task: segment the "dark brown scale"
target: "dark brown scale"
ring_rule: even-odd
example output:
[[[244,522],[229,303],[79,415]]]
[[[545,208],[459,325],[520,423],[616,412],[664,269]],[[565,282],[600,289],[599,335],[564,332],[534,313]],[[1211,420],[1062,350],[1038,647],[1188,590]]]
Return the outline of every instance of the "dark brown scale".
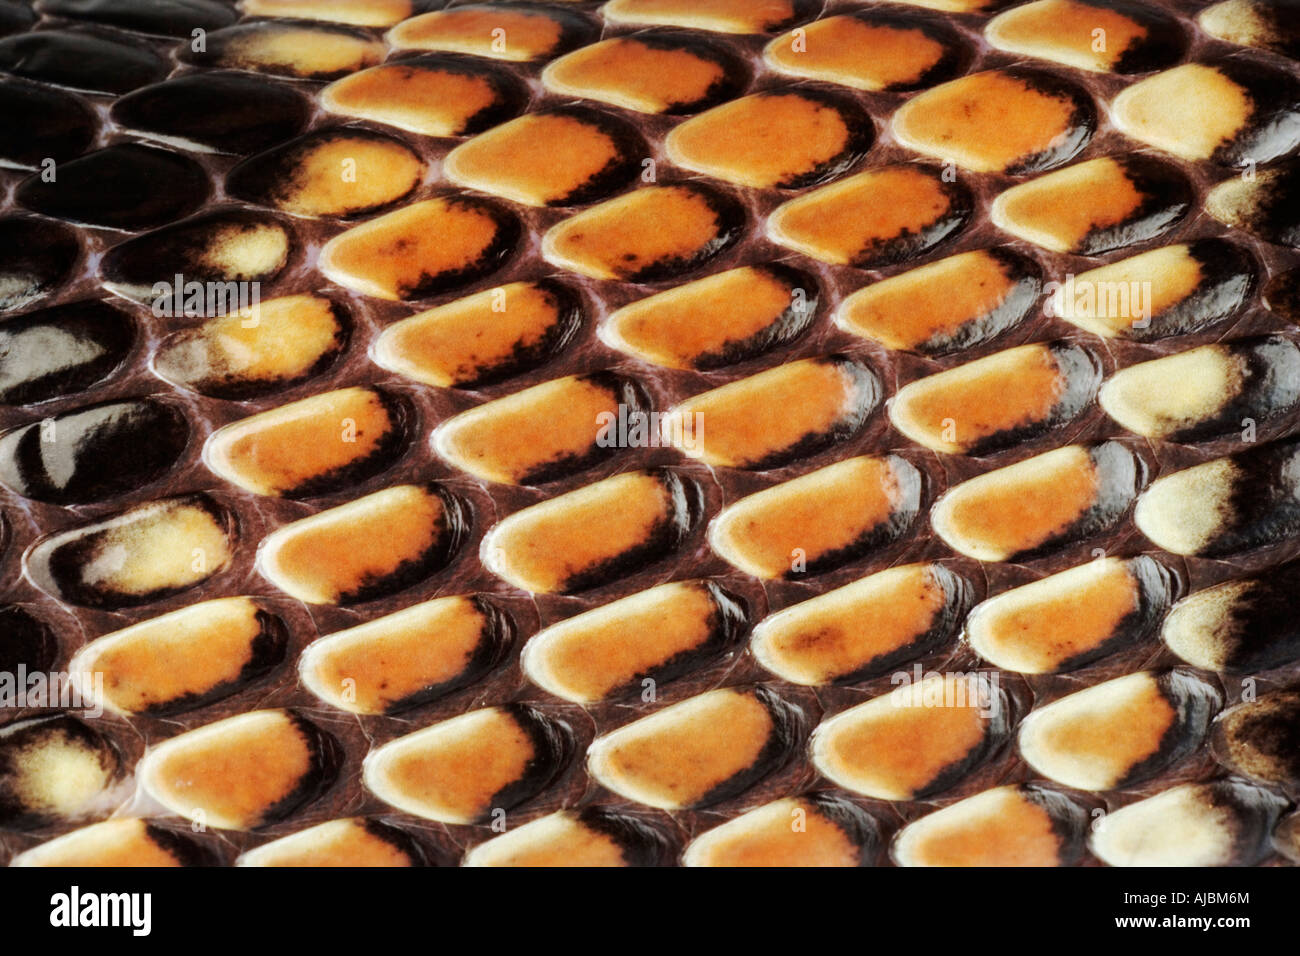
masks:
[[[216,853],[209,847],[199,843],[171,829],[152,822],[145,822],[145,833],[149,840],[174,859],[181,867],[201,867],[220,866],[222,862]]]
[[[400,140],[387,135],[362,128],[342,127],[316,130],[246,159],[234,167],[226,176],[225,187],[230,197],[273,208],[286,209],[299,185],[309,190],[312,184],[302,181],[306,175],[304,168],[315,152],[334,143],[363,142],[367,141],[405,150],[413,160],[418,162],[419,157]],[[374,204],[351,206],[328,214],[349,218],[362,216],[380,211],[409,196],[419,186],[418,182],[405,192]]]
[[[297,376],[256,376],[233,370],[227,371],[212,363],[202,370],[195,370],[186,361],[187,349],[199,341],[202,333],[195,329],[181,330],[162,340],[154,352],[153,366],[159,376],[172,383],[200,394],[227,400],[246,400],[271,394],[323,374],[336,364],[347,348],[352,336],[352,324],[347,310],[342,304],[331,301],[330,305],[337,327],[334,339],[309,369]]]
[[[238,16],[235,10],[216,0],[37,0],[37,9],[44,14],[106,25],[148,34],[189,38],[195,30],[213,30],[233,24]]]
[[[1153,72],[1174,66],[1182,59],[1187,47],[1186,35],[1176,19],[1158,8],[1127,0],[1081,0],[1089,5],[1118,12],[1144,27],[1146,35],[1131,40],[1111,67],[1116,74],[1127,75]]]
[[[1234,477],[1228,507],[1212,541],[1199,553],[1206,557],[1222,557],[1282,541],[1300,532],[1300,438],[1293,437],[1230,456],[1239,471]]]
[[[421,843],[404,829],[375,818],[367,817],[360,822],[368,834],[388,844],[407,857],[411,866],[420,867],[435,865],[434,859]]]
[[[642,161],[650,152],[646,142],[635,127],[609,113],[583,106],[572,106],[537,112],[531,115],[563,115],[599,130],[612,142],[613,154],[605,167],[566,194],[547,201],[546,206],[563,207],[586,205],[607,198],[634,182],[642,170]]]
[[[1036,261],[1007,247],[996,247],[985,250],[986,254],[996,259],[1012,285],[1000,302],[989,311],[964,323],[951,334],[940,333],[915,348],[922,354],[936,357],[957,353],[992,340],[1020,324],[1038,302],[1042,284],[1041,269]]]
[[[36,21],[36,14],[28,7],[15,3],[0,3],[0,37],[21,32],[29,28]]]
[[[80,245],[74,232],[62,224],[29,217],[0,218],[0,312],[17,310],[47,295],[69,279],[80,254]]]
[[[670,865],[676,850],[676,842],[664,832],[660,826],[653,825],[641,816],[624,810],[616,810],[603,806],[590,806],[578,811],[577,819],[584,827],[607,836],[619,846],[624,860],[628,866],[643,867]]]
[[[917,633],[911,641],[893,651],[875,657],[858,669],[834,677],[833,683],[839,685],[851,685],[892,672],[904,664],[922,657],[952,643],[956,638],[973,603],[974,587],[968,579],[939,564],[930,564],[929,569],[944,593],[943,605],[937,609],[925,630]]]
[[[1191,669],[1177,668],[1160,673],[1156,678],[1157,689],[1174,713],[1174,719],[1161,738],[1156,749],[1141,760],[1131,764],[1115,783],[1114,789],[1121,789],[1152,779],[1199,749],[1204,740],[1212,719],[1217,715],[1223,704],[1222,695],[1218,687],[1208,682]]]
[[[883,394],[883,388],[877,375],[867,366],[845,355],[830,355],[819,360],[822,364],[836,366],[852,380],[856,399],[854,404],[844,409],[839,417],[823,431],[806,433],[788,447],[777,449],[755,460],[739,463],[737,467],[755,470],[766,470],[783,466],[814,455],[848,440],[861,431],[879,404]],[[790,395],[791,403],[799,401],[798,395]]]
[[[1300,248],[1300,161],[1287,160],[1260,173],[1246,207],[1235,212],[1228,224],[1237,226],[1268,242]]]
[[[1214,724],[1211,736],[1211,748],[1217,760],[1228,769],[1267,784],[1281,786],[1291,791],[1300,790],[1300,689],[1292,688],[1265,695],[1254,701],[1242,703],[1220,714]]]
[[[142,298],[151,298],[154,286],[160,282],[172,287],[176,275],[183,275],[185,282],[225,282],[236,281],[268,283],[280,274],[292,253],[293,235],[288,226],[276,215],[248,210],[226,208],[200,214],[190,219],[132,238],[110,249],[100,262],[100,275],[104,281],[122,286],[128,292],[140,291]],[[262,227],[274,229],[286,237],[289,253],[270,268],[256,275],[231,275],[204,261],[205,256],[215,251],[219,242],[254,233]]]
[[[555,310],[556,319],[539,340],[529,345],[516,345],[511,355],[498,363],[477,368],[468,377],[455,382],[453,387],[467,389],[479,388],[497,383],[540,367],[556,357],[572,341],[584,322],[585,312],[581,298],[576,292],[559,281],[548,278],[539,280],[535,284],[544,291]]]
[[[1245,91],[1251,105],[1250,114],[1244,126],[1229,141],[1219,144],[1210,158],[1219,165],[1237,167],[1250,163],[1262,165],[1291,153],[1300,143],[1300,83],[1289,74],[1240,59],[1228,59],[1215,64],[1215,70]]]
[[[1059,866],[1075,866],[1084,855],[1087,833],[1094,820],[1088,808],[1080,804],[1068,794],[1041,784],[1031,783],[1020,785],[1020,792],[1026,799],[1042,808],[1047,814],[1059,845],[1058,854]]]
[[[1289,322],[1300,325],[1300,267],[1275,275],[1264,289],[1263,302],[1266,307]]]
[[[1119,621],[1108,638],[1095,646],[1063,661],[1055,667],[1055,672],[1062,673],[1076,670],[1112,654],[1123,648],[1135,645],[1148,639],[1155,634],[1171,604],[1181,595],[1182,580],[1163,563],[1147,555],[1140,555],[1127,560],[1128,572],[1138,581],[1138,606]]]
[[[495,95],[493,102],[468,118],[455,135],[466,137],[488,130],[518,116],[527,109],[530,93],[527,85],[514,74],[489,63],[482,63],[461,59],[452,54],[432,53],[410,55],[399,52],[387,61],[387,66],[399,66],[406,69],[463,75],[484,79],[492,88]]]
[[[257,152],[287,140],[301,132],[310,117],[310,101],[289,86],[237,73],[201,73],[180,76],[129,94],[115,101],[109,115],[119,126],[152,137],[193,144],[218,152],[244,155]]]
[[[792,304],[765,327],[747,338],[729,341],[722,348],[696,356],[693,364],[696,369],[706,371],[740,363],[794,342],[810,327],[817,313],[821,294],[819,283],[811,274],[779,262],[772,262],[754,266],[791,289]],[[797,289],[803,292],[802,298],[797,299],[794,294]]]
[[[529,2],[511,2],[510,9],[517,12],[539,14],[552,20],[559,28],[559,36],[556,42],[543,56],[548,59],[594,42],[600,37],[601,26],[590,18],[575,10],[563,9],[555,6]],[[467,5],[463,9],[492,9],[492,5],[480,3]]]
[[[1251,5],[1255,14],[1263,20],[1265,28],[1261,36],[1253,37],[1251,43],[1295,60],[1300,60],[1300,5],[1293,0],[1253,0]]]
[[[700,35],[660,30],[646,30],[626,38],[650,49],[673,51],[682,50],[719,66],[723,75],[713,82],[705,93],[696,100],[674,103],[663,112],[667,115],[685,115],[698,112],[733,99],[742,93],[750,81],[749,68],[727,48]]]
[[[186,155],[132,143],[111,145],[60,165],[56,180],[48,183],[39,172],[20,183],[14,195],[17,202],[29,210],[76,224],[124,230],[149,229],[181,218],[197,210],[209,196],[208,178],[202,167]]]
[[[504,266],[519,245],[524,235],[523,227],[518,217],[508,209],[477,197],[465,195],[455,197],[453,202],[491,217],[496,227],[492,240],[476,260],[460,267],[433,274],[424,273],[412,284],[398,290],[403,301],[418,300],[453,291],[486,278]]]
[[[0,163],[39,169],[48,159],[59,163],[82,154],[94,140],[98,124],[92,111],[78,97],[24,80],[5,77],[0,79],[0,113],[6,120],[0,126]],[[8,8],[0,4],[0,12]]]
[[[239,47],[245,40],[272,32],[305,31],[329,38],[344,37],[364,42],[372,42],[375,36],[364,30],[335,24],[278,18],[274,20],[250,21],[207,33],[202,49],[195,49],[194,44],[182,44],[178,49],[176,55],[180,62],[200,67],[233,69],[275,75],[297,80],[318,81],[330,81],[352,74],[352,68],[313,71],[282,63],[250,62],[240,54]]]
[[[84,607],[111,610],[140,606],[185,592],[201,583],[197,582],[180,586],[163,586],[141,593],[119,590],[111,584],[88,580],[84,575],[87,565],[101,556],[108,541],[106,529],[92,525],[88,528],[74,530],[38,542],[28,554],[29,564],[39,566],[36,573],[55,593],[63,601]],[[223,530],[228,541],[234,542],[238,532],[238,520],[235,514],[206,494],[197,493],[170,499],[168,503],[176,507],[195,507],[208,513],[216,525]],[[126,510],[122,515],[136,517],[147,504]],[[218,573],[222,568],[214,568],[211,573]]]
[[[957,785],[976,768],[986,763],[1007,743],[1018,720],[1013,701],[998,683],[992,682],[984,672],[968,675],[967,679],[978,683],[978,688],[973,687],[966,693],[975,695],[973,699],[983,702],[982,737],[962,757],[936,771],[928,782],[918,787],[911,795],[912,800],[925,799],[947,791]]]
[[[519,478],[519,485],[539,485],[562,479],[591,467],[616,455],[618,451],[617,447],[599,445],[594,438],[586,451],[566,455],[538,464]],[[642,415],[649,415],[652,411],[651,399],[645,388],[633,379],[610,371],[587,373],[581,378],[586,382],[608,393],[616,406],[625,407],[629,418]]]
[[[840,152],[809,169],[798,172],[775,184],[776,189],[798,190],[825,183],[844,175],[860,163],[874,144],[876,131],[870,117],[850,96],[811,87],[794,90],[767,91],[758,95],[787,95],[791,92],[797,92],[798,96],[836,112],[848,133]]]
[[[134,348],[136,336],[135,323],[125,312],[105,302],[89,299],[28,313],[0,323],[0,404],[29,405],[71,395],[98,384],[117,372]]]
[[[1248,866],[1256,864],[1270,852],[1270,835],[1286,803],[1273,792],[1232,777],[1206,784],[1206,797],[1211,806],[1222,813],[1234,834],[1234,850],[1232,864],[1238,866]]]
[[[1300,592],[1300,564],[1289,563],[1269,570],[1266,574],[1244,579],[1247,586],[1226,611],[1224,626],[1216,631],[1219,646],[1215,649],[1225,672],[1236,675],[1269,670],[1300,659],[1300,622],[1295,613],[1295,595]]]
[[[1226,353],[1239,359],[1244,367],[1240,390],[1210,416],[1191,426],[1165,436],[1168,441],[1195,442],[1241,433],[1246,419],[1260,426],[1272,424],[1282,419],[1300,403],[1300,350],[1294,342],[1279,335],[1271,335],[1240,340],[1220,345]]]
[[[1097,129],[1097,113],[1091,97],[1083,88],[1054,74],[1035,69],[1012,68],[1004,72],[1018,80],[1028,89],[1070,103],[1071,111],[1062,134],[1046,150],[1019,159],[1005,169],[1007,175],[1023,175],[1048,170],[1064,164],[1081,152],[1091,140]]]
[[[651,262],[642,262],[634,257],[619,277],[628,282],[649,283],[678,278],[704,265],[740,240],[744,231],[747,219],[744,207],[733,197],[718,190],[695,182],[675,184],[690,190],[703,199],[715,216],[715,235],[692,254],[685,257],[661,259]]]
[[[130,41],[120,34],[70,30],[43,30],[0,39],[0,71],[70,89],[93,93],[116,95],[162,80],[168,72],[168,64],[143,43]]]
[[[288,627],[281,617],[259,608],[256,615],[260,630],[251,642],[249,658],[234,679],[218,683],[198,692],[190,691],[165,700],[154,702],[139,712],[155,717],[170,716],[194,710],[227,698],[275,672],[285,662],[290,638]]]
[[[47,672],[53,667],[58,651],[58,642],[54,633],[47,624],[21,606],[7,604],[0,606],[0,674],[14,675],[15,681],[21,667],[29,674]]]
[[[944,49],[940,59],[922,73],[910,80],[893,83],[884,88],[884,92],[904,92],[926,89],[955,78],[966,71],[972,59],[972,53],[960,34],[945,22],[868,9],[844,11],[850,16],[867,24],[904,30],[916,30],[938,43]]]
[[[418,558],[404,562],[390,573],[378,578],[369,578],[359,581],[356,587],[339,595],[336,603],[343,605],[351,605],[393,595],[426,580],[449,565],[456,556],[469,534],[473,515],[469,505],[443,486],[431,481],[425,486],[429,492],[437,496],[443,503],[443,532]]]
[[[707,591],[712,607],[708,623],[708,636],[702,643],[662,661],[646,671],[637,674],[624,685],[611,691],[607,698],[627,698],[644,691],[644,680],[651,680],[657,685],[665,685],[692,672],[737,644],[749,631],[751,615],[746,600],[709,579],[696,585]]]
[[[805,795],[802,799],[819,815],[839,829],[858,852],[859,866],[872,866],[880,851],[882,839],[881,826],[875,817],[859,806],[832,791],[820,791]]]
[[[137,490],[158,479],[175,464],[189,443],[190,427],[183,413],[171,403],[146,398],[97,404],[69,411],[0,435],[0,479],[10,488],[28,498],[64,505],[95,502]]]
[[[807,720],[804,711],[798,706],[786,700],[767,687],[760,685],[752,688],[752,696],[768,711],[772,724],[766,744],[748,767],[719,782],[692,804],[692,808],[706,807],[736,797],[789,763],[806,734]]]

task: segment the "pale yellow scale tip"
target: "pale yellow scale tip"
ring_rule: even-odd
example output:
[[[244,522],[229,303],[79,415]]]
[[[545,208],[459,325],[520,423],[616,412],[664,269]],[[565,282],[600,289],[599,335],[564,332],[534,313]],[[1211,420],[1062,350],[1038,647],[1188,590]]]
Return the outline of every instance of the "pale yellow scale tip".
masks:
[[[1123,807],[1101,818],[1091,834],[1091,850],[1097,857],[1110,866],[1185,867],[1221,866],[1233,861],[1235,835],[1231,810],[1221,811],[1216,808],[1204,784],[1183,784],[1151,797]]]
[[[1134,513],[1134,520],[1138,530],[1159,547],[1176,554],[1194,556],[1210,545],[1225,523],[1232,519],[1232,491],[1238,475],[1237,465],[1227,457],[1202,463],[1158,479],[1139,497]]]
[[[1183,159],[1193,161],[1209,159],[1220,146],[1233,141],[1250,119],[1255,108],[1253,99],[1248,92],[1217,69],[1203,64],[1189,63],[1139,81],[1120,92],[1112,104],[1112,118],[1119,129],[1132,138]]]
[[[1244,363],[1220,345],[1212,344],[1141,363],[1115,373],[1101,389],[1097,399],[1105,413],[1129,431],[1147,438],[1163,438],[1195,425],[1216,414],[1241,391],[1245,370]]]
[[[1237,604],[1251,593],[1252,585],[1249,580],[1230,581],[1196,592],[1176,605],[1165,618],[1161,631],[1161,639],[1179,658],[1196,667],[1212,671],[1224,671],[1228,665],[1230,656],[1243,636],[1241,626],[1236,621]]]
[[[1247,46],[1261,46],[1267,48],[1274,35],[1273,29],[1267,18],[1266,12],[1269,5],[1259,0],[1223,0],[1203,9],[1197,16],[1197,22],[1206,33],[1226,41]]]

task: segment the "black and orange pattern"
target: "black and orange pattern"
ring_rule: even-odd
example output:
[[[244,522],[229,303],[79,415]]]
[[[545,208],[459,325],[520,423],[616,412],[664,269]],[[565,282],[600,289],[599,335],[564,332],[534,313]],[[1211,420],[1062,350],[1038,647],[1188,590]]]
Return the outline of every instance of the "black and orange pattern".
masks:
[[[17,865],[468,866],[1277,865],[1300,862],[1300,630],[1291,611],[1300,577],[1300,34],[1294,4],[1277,0],[534,0],[504,3],[457,0],[0,0],[0,673],[66,671],[104,707],[0,709],[0,861]]]

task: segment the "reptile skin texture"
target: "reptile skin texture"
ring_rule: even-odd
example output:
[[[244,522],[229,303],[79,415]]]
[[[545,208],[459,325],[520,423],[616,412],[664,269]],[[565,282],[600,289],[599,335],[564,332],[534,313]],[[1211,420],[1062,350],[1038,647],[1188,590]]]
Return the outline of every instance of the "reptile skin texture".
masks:
[[[638,0],[466,3],[452,0],[0,0],[0,863],[12,865],[1285,866],[1300,862],[1300,627],[1292,608],[1300,571],[1300,19],[1296,0]]]

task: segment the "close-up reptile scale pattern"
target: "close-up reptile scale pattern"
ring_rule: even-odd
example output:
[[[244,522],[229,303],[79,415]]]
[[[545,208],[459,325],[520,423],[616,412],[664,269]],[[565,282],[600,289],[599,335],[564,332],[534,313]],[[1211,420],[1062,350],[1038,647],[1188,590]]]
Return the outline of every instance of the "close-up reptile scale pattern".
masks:
[[[35,866],[1276,866],[1300,863],[1300,633],[1291,609],[1300,579],[1300,8],[1298,0],[548,0],[0,0],[0,864]]]

